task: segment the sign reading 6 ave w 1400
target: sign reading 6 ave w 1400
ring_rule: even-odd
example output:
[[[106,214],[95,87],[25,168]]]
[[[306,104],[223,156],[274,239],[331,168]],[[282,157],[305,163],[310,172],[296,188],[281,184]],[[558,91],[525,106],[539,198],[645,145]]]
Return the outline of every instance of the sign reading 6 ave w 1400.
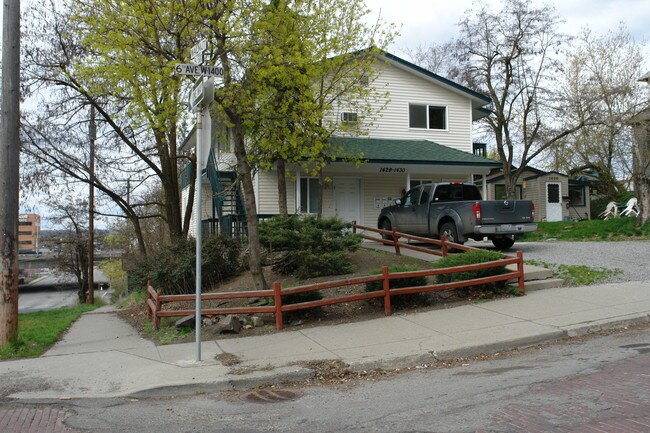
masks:
[[[174,70],[175,73],[178,74],[198,76],[224,77],[224,71],[222,66],[213,66],[190,64],[176,64]]]

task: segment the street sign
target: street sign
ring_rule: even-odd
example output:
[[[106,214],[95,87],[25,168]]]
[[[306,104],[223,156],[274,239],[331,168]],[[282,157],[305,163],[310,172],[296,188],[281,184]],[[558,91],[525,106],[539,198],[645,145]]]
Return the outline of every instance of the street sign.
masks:
[[[200,79],[197,83],[190,91],[189,102],[189,106],[191,111],[195,111],[209,104],[213,100],[214,96],[214,79],[206,79],[208,80]]]
[[[196,62],[196,59],[201,59],[202,61],[202,54],[207,50],[208,44],[207,40],[203,39],[197,44],[191,48],[190,53],[191,58],[193,62]]]
[[[176,74],[199,76],[224,77],[224,71],[222,66],[212,66],[193,64],[176,64],[174,70]]]

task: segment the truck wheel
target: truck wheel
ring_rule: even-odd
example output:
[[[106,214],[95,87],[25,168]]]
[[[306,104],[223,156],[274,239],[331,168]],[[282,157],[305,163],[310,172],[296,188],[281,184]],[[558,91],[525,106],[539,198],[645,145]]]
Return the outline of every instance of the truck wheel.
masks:
[[[514,245],[515,241],[513,238],[509,237],[500,237],[498,238],[493,238],[492,241],[493,244],[497,249],[502,250],[508,249]]]
[[[447,241],[457,243],[462,245],[464,243],[459,241],[457,230],[455,224],[450,222],[443,224],[440,230],[440,237],[445,236]]]
[[[383,219],[380,225],[380,229],[382,230],[391,231],[392,229],[391,222],[387,219]],[[385,234],[381,234],[382,238],[386,240],[393,240],[393,239],[392,235]]]

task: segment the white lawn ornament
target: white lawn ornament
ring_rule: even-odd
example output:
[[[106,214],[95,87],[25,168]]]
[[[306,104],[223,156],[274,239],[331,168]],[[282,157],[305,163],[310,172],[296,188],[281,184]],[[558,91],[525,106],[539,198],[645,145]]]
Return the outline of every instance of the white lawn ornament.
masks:
[[[639,213],[640,213],[637,205],[637,200],[636,198],[632,198],[628,200],[628,201],[625,208],[621,213],[621,215],[638,217]]]
[[[616,203],[614,202],[609,202],[604,211],[599,214],[599,216],[606,220],[610,218],[613,218],[618,217],[618,207]]]

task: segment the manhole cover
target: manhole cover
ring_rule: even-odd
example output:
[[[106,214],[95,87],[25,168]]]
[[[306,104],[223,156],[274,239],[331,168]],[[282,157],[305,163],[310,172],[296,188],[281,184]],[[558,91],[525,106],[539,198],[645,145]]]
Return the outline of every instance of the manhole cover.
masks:
[[[240,399],[248,402],[263,403],[270,403],[291,400],[295,399],[301,395],[298,391],[284,389],[270,390],[266,390],[256,390],[247,392],[241,395]]]

